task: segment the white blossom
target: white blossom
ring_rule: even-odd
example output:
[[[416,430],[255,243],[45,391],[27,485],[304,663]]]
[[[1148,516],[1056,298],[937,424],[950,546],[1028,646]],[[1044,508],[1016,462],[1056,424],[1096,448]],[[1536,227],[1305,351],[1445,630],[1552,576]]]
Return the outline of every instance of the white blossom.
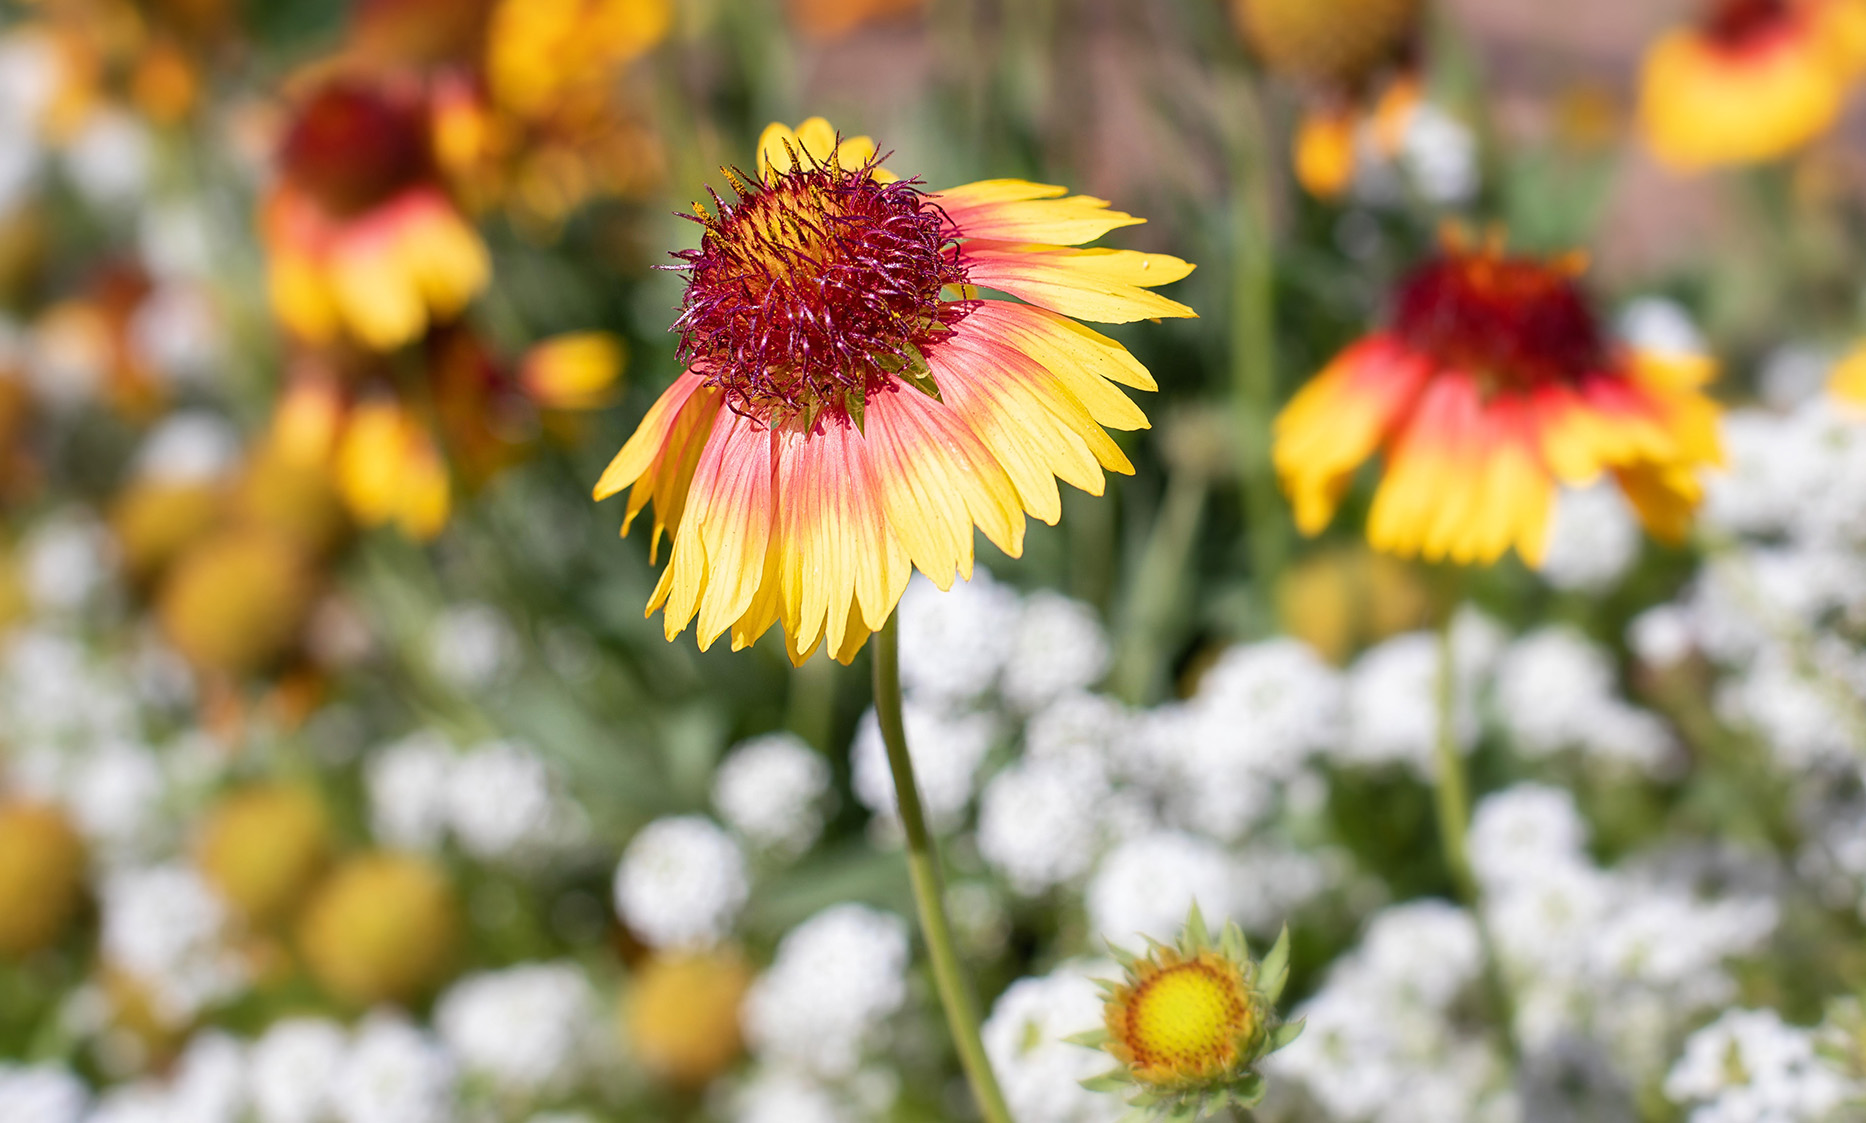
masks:
[[[645,943],[661,948],[711,945],[723,938],[732,926],[749,893],[744,856],[733,838],[708,819],[697,816],[674,816],[653,821],[633,838],[620,863],[613,882],[617,913]]]

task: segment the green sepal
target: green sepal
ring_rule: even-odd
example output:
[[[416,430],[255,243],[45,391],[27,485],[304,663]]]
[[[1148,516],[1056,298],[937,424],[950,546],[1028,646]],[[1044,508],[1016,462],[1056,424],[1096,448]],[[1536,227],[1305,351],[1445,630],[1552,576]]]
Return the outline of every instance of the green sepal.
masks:
[[[1123,1069],[1116,1069],[1106,1073],[1079,1081],[1080,1086],[1092,1092],[1115,1093],[1126,1091],[1133,1087],[1133,1083]]]
[[[1240,927],[1234,922],[1228,922],[1222,931],[1220,943],[1222,953],[1234,962],[1243,963],[1248,959],[1248,944]]]
[[[845,409],[858,431],[865,434],[864,414],[865,406],[865,393],[861,391],[849,391],[844,396]]]
[[[1198,904],[1195,900],[1191,906],[1185,928],[1185,942],[1188,947],[1181,950],[1203,950],[1211,945],[1211,936]]]
[[[1285,924],[1273,948],[1262,960],[1259,969],[1259,986],[1268,1001],[1273,1004],[1279,999],[1287,982],[1289,951],[1289,932]]]
[[[1230,1098],[1241,1107],[1248,1109],[1254,1108],[1262,1103],[1267,1091],[1267,1085],[1261,1075],[1253,1073],[1230,1090]]]
[[[1270,1032],[1266,1052],[1274,1052],[1280,1050],[1297,1039],[1305,1029],[1306,1017],[1295,1021],[1279,1025]]]
[[[1098,1028],[1065,1036],[1062,1040],[1066,1043],[1094,1049],[1100,1049],[1109,1041],[1110,1036],[1105,1028]]]

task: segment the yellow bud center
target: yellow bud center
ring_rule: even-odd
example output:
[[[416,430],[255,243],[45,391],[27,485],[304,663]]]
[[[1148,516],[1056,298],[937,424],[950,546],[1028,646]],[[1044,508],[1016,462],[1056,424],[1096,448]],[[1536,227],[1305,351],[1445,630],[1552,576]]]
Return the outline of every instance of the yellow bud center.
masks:
[[[1140,984],[1129,996],[1123,1043],[1133,1055],[1141,1078],[1156,1074],[1161,1078],[1221,1072],[1236,1063],[1238,1052],[1237,1039],[1252,1029],[1253,1012],[1237,970],[1226,963],[1209,961],[1203,958],[1166,968]]]

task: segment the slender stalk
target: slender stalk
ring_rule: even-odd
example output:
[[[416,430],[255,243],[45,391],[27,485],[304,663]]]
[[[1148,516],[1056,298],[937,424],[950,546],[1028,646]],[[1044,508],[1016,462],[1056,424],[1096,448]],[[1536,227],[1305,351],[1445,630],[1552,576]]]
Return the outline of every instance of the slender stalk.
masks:
[[[905,837],[910,877],[937,988],[953,1039],[980,1112],[987,1123],[1011,1123],[1011,1118],[982,1043],[977,1005],[961,969],[944,906],[943,885],[937,850],[926,823],[905,734],[899,671],[897,618],[892,615],[875,638],[873,658],[875,707],[895,786],[900,819]]]
[[[1184,610],[1187,576],[1208,497],[1208,482],[1202,473],[1177,469],[1170,475],[1166,493],[1128,592],[1123,612],[1121,640],[1110,684],[1118,696],[1134,705],[1144,704],[1158,698],[1167,682],[1165,651],[1169,636]]]
[[[1470,815],[1469,785],[1463,757],[1457,742],[1457,671],[1453,627],[1457,615],[1454,601],[1440,628],[1436,700],[1437,716],[1435,804],[1443,856],[1460,900],[1470,912],[1478,932],[1483,963],[1484,982],[1506,1051],[1512,1062],[1520,1058],[1514,1024],[1515,1011],[1494,940],[1482,908],[1481,888],[1470,864],[1467,838]]]
[[[1274,169],[1281,165],[1274,157],[1271,121],[1260,85],[1247,81],[1237,105],[1240,120],[1232,157],[1232,277],[1230,357],[1234,408],[1239,429],[1240,457],[1253,577],[1265,606],[1270,604],[1289,549],[1289,532],[1271,458],[1272,421],[1276,406],[1278,356],[1275,329]]]

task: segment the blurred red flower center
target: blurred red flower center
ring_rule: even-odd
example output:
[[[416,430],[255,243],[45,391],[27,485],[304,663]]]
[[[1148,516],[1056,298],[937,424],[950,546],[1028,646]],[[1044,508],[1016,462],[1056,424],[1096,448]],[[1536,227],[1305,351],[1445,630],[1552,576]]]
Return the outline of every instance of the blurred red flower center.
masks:
[[[1414,271],[1399,287],[1393,332],[1412,350],[1430,357],[1439,367],[1466,371],[1495,389],[1528,389],[1553,383],[1571,384],[1608,367],[1608,348],[1593,314],[1575,281],[1573,268],[1564,263],[1505,257],[1489,252],[1451,251]]]
[[[323,87],[301,108],[284,139],[281,158],[284,173],[291,183],[314,196],[326,211],[337,216],[354,216],[378,205],[426,174],[429,168],[428,133],[417,106],[399,104],[383,93],[361,83],[337,82]]]
[[[942,216],[909,182],[878,183],[867,170],[811,167],[775,174],[768,183],[733,181],[739,197],[730,204],[715,196],[715,214],[695,207],[705,232],[699,249],[678,253],[689,281],[675,328],[681,334],[680,357],[689,367],[725,389],[730,408],[771,422],[800,411],[809,420],[859,410],[866,394],[887,385],[894,376],[924,374],[923,351],[947,335],[965,306],[941,301],[941,288],[965,282],[955,248],[942,233]]]
[[[1795,25],[1794,12],[1787,0],[1722,0],[1711,9],[1704,27],[1705,37],[1719,46],[1734,50],[1762,45]]]

